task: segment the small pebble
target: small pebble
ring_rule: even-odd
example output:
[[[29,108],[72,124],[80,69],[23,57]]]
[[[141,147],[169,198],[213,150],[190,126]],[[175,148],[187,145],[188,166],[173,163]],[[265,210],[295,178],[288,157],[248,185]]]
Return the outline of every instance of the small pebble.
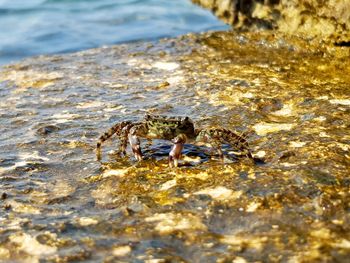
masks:
[[[9,204],[6,204],[3,206],[4,210],[9,210],[13,207]]]
[[[58,130],[59,128],[57,126],[51,125],[47,125],[49,126],[42,127],[37,130],[37,134],[42,135],[47,135],[53,132]]]
[[[8,195],[6,192],[3,192],[1,195],[1,200],[3,200],[7,199]]]

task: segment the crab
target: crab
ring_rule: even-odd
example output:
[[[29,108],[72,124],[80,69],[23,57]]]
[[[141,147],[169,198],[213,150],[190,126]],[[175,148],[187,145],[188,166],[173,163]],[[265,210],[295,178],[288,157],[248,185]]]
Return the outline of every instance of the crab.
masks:
[[[126,154],[127,142],[129,141],[133,154],[138,161],[142,161],[143,157],[140,145],[140,138],[153,139],[162,139],[172,141],[173,145],[169,153],[168,161],[170,167],[178,167],[178,162],[181,157],[182,150],[186,142],[204,143],[210,144],[217,152],[220,158],[224,158],[223,152],[221,148],[223,144],[228,144],[236,151],[240,152],[240,155],[253,159],[248,143],[244,137],[230,130],[221,128],[214,128],[196,129],[192,121],[189,117],[172,117],[149,115],[147,114],[142,121],[138,122],[124,121],[116,124],[99,137],[97,144],[97,159],[101,161],[101,147],[103,143],[113,135],[116,134],[120,141],[120,153]]]

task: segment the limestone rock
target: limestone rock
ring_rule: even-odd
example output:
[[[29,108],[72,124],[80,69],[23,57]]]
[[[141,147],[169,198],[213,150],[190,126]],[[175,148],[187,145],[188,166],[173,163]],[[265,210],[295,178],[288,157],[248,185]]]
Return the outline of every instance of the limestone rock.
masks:
[[[195,3],[212,10],[215,15],[227,23],[238,29],[275,29],[282,32],[305,37],[320,37],[324,39],[330,39],[338,45],[349,46],[350,36],[350,1],[346,0],[330,0],[328,1],[322,0],[253,0],[245,1],[235,0],[191,0]]]

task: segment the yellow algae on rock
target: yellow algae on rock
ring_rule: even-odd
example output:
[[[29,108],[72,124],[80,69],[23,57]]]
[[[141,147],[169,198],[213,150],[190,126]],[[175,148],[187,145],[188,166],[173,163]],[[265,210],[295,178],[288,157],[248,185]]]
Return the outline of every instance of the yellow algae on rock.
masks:
[[[350,145],[348,144],[340,143],[336,143],[336,145],[344,151],[349,151],[350,149]]]
[[[163,62],[159,61],[157,62],[152,66],[158,69],[170,71],[172,71],[176,69],[180,66],[178,63],[172,62]]]
[[[154,201],[159,204],[164,206],[167,205],[172,205],[179,202],[184,201],[184,199],[179,197],[169,197],[169,192],[167,191],[157,191],[159,192],[155,192],[153,196]]]
[[[181,171],[177,172],[172,172],[176,177],[177,179],[184,178],[196,178],[202,180],[206,180],[212,176],[211,174],[210,174],[206,171],[202,172],[184,171]]]
[[[171,85],[176,85],[180,84],[184,81],[184,77],[181,75],[177,75],[177,74],[173,76],[167,78],[166,81]],[[177,71],[177,73],[178,73],[182,71]]]
[[[246,212],[255,212],[261,205],[261,203],[259,202],[254,202],[256,201],[249,203],[246,209]]]
[[[223,243],[234,246],[237,246],[241,248],[247,247],[255,249],[259,251],[263,249],[265,243],[267,242],[268,238],[263,236],[264,237],[245,237],[238,235],[225,235],[219,240]]]
[[[9,239],[12,243],[14,243],[19,246],[19,250],[21,250],[25,252],[30,255],[41,256],[51,255],[57,251],[57,247],[54,247],[42,244],[38,242],[36,238],[30,235],[25,233],[20,233],[22,234],[15,234],[10,236]]]
[[[286,104],[282,106],[284,107],[283,108],[277,111],[272,112],[273,115],[280,116],[289,116],[294,115],[293,109],[294,111],[294,106],[292,105]]]
[[[248,261],[242,257],[236,257],[233,261],[232,259],[232,263],[247,263]]]
[[[336,104],[340,105],[349,106],[350,104],[350,99],[334,99],[330,100],[331,105],[332,104]]]
[[[243,191],[234,191],[225,187],[221,186],[219,186],[215,188],[208,188],[198,191],[193,194],[197,195],[201,195],[202,194],[211,196],[213,199],[223,201],[227,200],[236,199],[240,197],[242,195]]]
[[[121,246],[115,247],[113,248],[112,253],[114,256],[121,257],[128,255],[131,251],[132,250],[130,246],[126,245],[125,246]]]
[[[0,260],[5,260],[9,259],[10,255],[10,251],[8,249],[0,247]]]
[[[350,241],[346,239],[341,239],[341,240],[334,242],[332,245],[335,247],[343,249],[350,249]]]
[[[18,202],[14,200],[12,200],[7,204],[11,205],[12,209],[16,212],[26,214],[39,214],[41,213],[40,209],[36,207],[31,204],[23,204]]]
[[[95,218],[85,217],[80,217],[82,218],[77,218],[77,222],[82,226],[87,226],[94,225],[98,223],[98,220],[94,219]]]
[[[330,138],[330,134],[329,136],[326,132],[322,131],[319,133],[319,135],[320,137],[325,138]]]
[[[172,180],[167,181],[160,186],[160,190],[163,191],[167,190],[177,185],[177,181],[176,179],[172,179]]]
[[[277,132],[282,130],[287,131],[291,130],[295,125],[296,124],[284,123],[258,123],[253,126],[253,128],[259,136],[264,136],[268,134],[268,133],[272,133]]]
[[[320,229],[311,231],[310,234],[312,236],[318,238],[325,239],[329,239],[331,237],[331,233],[329,229],[323,228]]]
[[[306,142],[296,141],[292,141],[288,143],[290,144],[289,145],[294,148],[298,148],[302,147],[306,145]]]
[[[127,175],[127,174],[130,170],[130,168],[122,168],[120,169],[110,169],[103,172],[101,176],[103,177],[101,178],[114,177],[122,177],[126,175]]]
[[[320,116],[315,118],[312,120],[319,122],[323,122],[328,119],[324,116]]]
[[[152,216],[145,219],[146,222],[157,222],[155,229],[162,234],[169,234],[175,231],[180,230],[206,230],[206,227],[197,216],[191,214],[169,213],[157,213]]]
[[[89,145],[85,142],[78,140],[71,140],[65,145],[68,149],[69,148],[73,149],[81,147],[87,146]]]
[[[195,157],[190,157],[185,155],[182,159],[183,161],[187,162],[191,162],[196,164],[200,163],[201,159],[199,156]]]
[[[230,87],[228,87],[224,90],[219,90],[216,92],[205,92],[198,90],[199,94],[208,97],[210,103],[214,106],[218,106],[225,105],[227,109],[239,105],[243,104],[242,100],[246,99],[250,99],[254,98],[254,94],[250,92],[242,92],[238,90],[235,90]]]
[[[57,80],[59,80],[63,78],[62,74],[58,72],[40,72],[32,70],[23,71],[19,71],[13,70],[12,71],[8,71],[3,73],[1,79],[0,77],[0,81],[4,81],[6,80],[14,82],[15,84],[21,88],[35,87],[36,88],[44,88],[54,84]]]

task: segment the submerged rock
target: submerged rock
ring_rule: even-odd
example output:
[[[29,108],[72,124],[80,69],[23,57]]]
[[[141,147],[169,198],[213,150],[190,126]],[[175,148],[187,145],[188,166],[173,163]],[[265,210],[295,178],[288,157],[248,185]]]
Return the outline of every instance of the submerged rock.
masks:
[[[346,261],[349,254],[350,219],[349,215],[350,119],[350,70],[349,49],[327,45],[281,34],[213,32],[150,43],[138,43],[94,49],[71,54],[32,58],[0,68],[0,190],[2,194],[0,221],[0,261],[26,261],[133,261],[264,262],[288,262]],[[96,161],[95,150],[97,138],[114,123],[126,120],[137,121],[146,113],[189,116],[200,127],[223,127],[245,134],[255,157],[265,159],[260,163],[238,158],[229,148],[223,147],[227,157],[223,162],[215,156],[210,156],[208,148],[186,144],[180,169],[168,169],[167,156],[171,146],[168,141],[154,140],[152,145],[143,145],[145,159],[137,164],[128,148],[126,157],[117,153],[117,142],[106,143],[102,163]]]

